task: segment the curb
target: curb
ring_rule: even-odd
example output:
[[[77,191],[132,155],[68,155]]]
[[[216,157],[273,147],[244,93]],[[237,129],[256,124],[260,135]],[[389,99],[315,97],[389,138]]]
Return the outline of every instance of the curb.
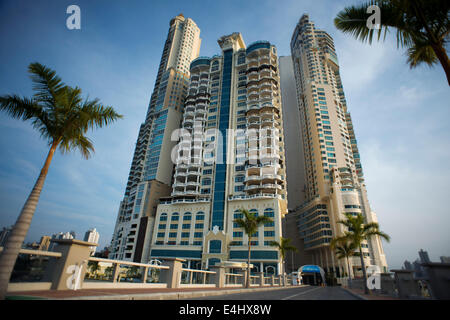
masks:
[[[344,287],[340,287],[350,294],[360,300],[364,300],[368,301],[369,299],[361,295],[357,294],[353,292],[349,289]]]
[[[239,289],[217,290],[218,291],[208,290],[202,291],[180,292],[160,293],[138,294],[111,295],[95,296],[87,296],[66,298],[52,299],[49,300],[181,300],[191,298],[195,298],[207,296],[216,296],[239,293],[250,292],[266,291],[296,288],[303,287],[301,286],[290,286],[288,287],[275,287],[261,288]]]

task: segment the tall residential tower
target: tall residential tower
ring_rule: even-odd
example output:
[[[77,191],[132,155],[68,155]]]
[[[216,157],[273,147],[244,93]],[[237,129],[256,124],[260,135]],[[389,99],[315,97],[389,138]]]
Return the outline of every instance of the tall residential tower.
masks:
[[[149,255],[147,259],[174,257],[186,259],[190,268],[205,268],[225,261],[246,262],[248,254],[248,238],[243,229],[234,223],[234,219],[241,217],[240,209],[246,209],[259,215],[265,215],[272,218],[273,222],[260,226],[258,232],[251,240],[252,250],[251,257],[255,270],[273,273],[278,272],[280,259],[278,250],[270,245],[270,241],[279,241],[281,234],[281,218],[287,212],[284,155],[283,126],[277,52],[275,46],[266,41],[258,41],[246,47],[240,33],[234,33],[218,39],[223,54],[211,57],[199,57],[190,64],[191,80],[185,106],[179,144],[174,155],[176,166],[171,196],[161,201],[157,211],[152,241],[144,251]]]
[[[305,202],[292,210],[287,216],[289,223],[298,225],[294,235],[303,240],[303,248],[312,260],[307,262],[320,265],[328,272],[334,272],[339,278],[346,270],[345,263],[336,259],[329,246],[331,239],[344,233],[343,225],[336,223],[345,218],[344,213],[361,214],[365,217],[367,223],[377,222],[376,214],[370,209],[357,144],[351,118],[348,111],[339,70],[339,66],[333,41],[329,34],[316,28],[307,15],[303,15],[296,27],[291,40],[291,49],[300,118],[301,132],[304,156],[305,184]],[[380,238],[374,237],[363,243],[363,252],[366,265],[376,265],[385,270],[387,265]],[[352,262],[355,273],[360,267],[359,258],[354,258]]]
[[[171,182],[174,166],[170,158],[171,151],[177,142],[171,140],[171,135],[173,131],[179,128],[190,77],[189,68],[191,61],[198,57],[201,43],[200,32],[194,21],[180,14],[170,21],[170,26],[159,67],[154,88],[149,105],[145,121],[140,127],[124,197],[121,202],[112,239],[110,258],[140,262],[142,258],[143,245],[147,237],[151,237],[152,226],[151,221],[155,214],[158,201],[160,197],[170,195],[171,189]]]

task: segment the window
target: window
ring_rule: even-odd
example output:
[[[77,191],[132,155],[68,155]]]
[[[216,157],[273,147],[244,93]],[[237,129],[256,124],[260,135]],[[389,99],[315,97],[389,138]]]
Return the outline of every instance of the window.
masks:
[[[171,221],[178,221],[179,219],[179,213],[176,212],[172,214]]]
[[[244,55],[243,53],[239,55],[238,58],[237,63],[238,65],[246,63],[245,62],[245,53]]]
[[[203,212],[198,212],[196,215],[196,220],[201,221],[203,221],[205,216]]]
[[[209,245],[209,253],[221,253],[221,246],[222,242],[219,240],[210,240]]]
[[[192,216],[190,212],[186,212],[183,217],[183,221],[185,221],[192,220]]]

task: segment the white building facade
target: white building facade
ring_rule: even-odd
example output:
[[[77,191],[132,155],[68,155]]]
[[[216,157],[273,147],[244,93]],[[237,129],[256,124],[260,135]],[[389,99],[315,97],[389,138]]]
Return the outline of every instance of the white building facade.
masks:
[[[170,195],[172,174],[174,166],[170,158],[170,153],[176,142],[171,140],[171,135],[173,131],[179,128],[189,81],[189,68],[191,61],[198,56],[201,42],[199,29],[193,20],[180,14],[171,20],[169,30],[163,51],[154,88],[149,105],[145,121],[140,127],[124,197],[120,204],[115,227],[111,243],[111,252],[108,258],[139,262],[142,260],[143,246],[153,229],[153,222],[159,197]]]
[[[328,272],[332,272],[339,277],[348,272],[344,261],[336,258],[329,245],[332,238],[343,235],[344,227],[336,222],[345,219],[344,213],[356,214],[360,213],[364,216],[367,223],[377,222],[377,217],[369,205],[355,133],[350,115],[348,111],[339,70],[339,66],[333,40],[325,31],[316,29],[314,23],[310,21],[308,15],[303,15],[296,27],[291,40],[291,52],[296,84],[304,159],[305,191],[305,202],[289,211],[288,220],[297,225],[295,232],[291,231],[290,236],[300,238],[303,243],[303,249],[310,257],[312,263],[319,265]],[[368,241],[364,241],[362,246],[366,266],[377,265],[382,270],[387,270],[387,264],[380,237],[373,237]],[[353,274],[357,273],[362,266],[358,257],[351,260],[354,269]]]
[[[274,273],[279,271],[280,258],[278,250],[270,245],[270,241],[279,241],[281,234],[281,219],[287,211],[287,200],[284,155],[284,139],[281,98],[279,88],[278,60],[276,47],[266,41],[258,41],[246,47],[240,33],[234,33],[218,39],[223,54],[211,57],[199,57],[190,64],[191,78],[183,115],[182,128],[178,134],[179,142],[172,154],[176,164],[170,197],[163,198],[157,208],[152,239],[144,248],[145,261],[173,257],[187,259],[186,266],[193,268],[205,268],[224,261],[248,261],[248,236],[233,220],[242,216],[239,210],[243,209],[269,217],[274,221],[259,227],[258,232],[252,239],[251,262],[254,266],[253,270]]]

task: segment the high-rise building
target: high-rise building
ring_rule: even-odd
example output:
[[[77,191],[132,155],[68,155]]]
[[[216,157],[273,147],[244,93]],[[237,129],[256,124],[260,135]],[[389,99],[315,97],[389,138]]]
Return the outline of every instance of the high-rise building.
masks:
[[[170,21],[170,27],[164,47],[153,91],[149,105],[145,121],[140,127],[124,197],[121,202],[111,243],[111,251],[109,258],[141,262],[143,245],[147,236],[151,236],[151,231],[153,227],[149,218],[154,216],[159,197],[170,195],[173,170],[174,166],[170,157],[171,151],[177,142],[171,139],[172,132],[179,128],[189,80],[189,67],[192,60],[198,57],[201,43],[200,36],[200,31],[194,21],[180,14]]]
[[[3,227],[3,228],[0,232],[0,245],[1,247],[5,246],[9,236],[11,234],[12,228],[12,227],[7,228]]]
[[[186,266],[193,268],[205,268],[224,261],[245,262],[248,256],[248,236],[233,220],[242,216],[241,209],[270,217],[274,221],[259,227],[258,233],[251,238],[251,255],[254,271],[279,272],[280,253],[269,242],[280,240],[282,216],[287,212],[285,176],[283,118],[280,93],[279,71],[276,47],[266,41],[258,41],[246,46],[240,33],[234,33],[218,39],[223,54],[210,57],[199,57],[190,64],[191,80],[184,110],[182,126],[179,134],[180,140],[173,154],[176,165],[171,196],[162,200],[157,209],[152,240],[149,244],[147,260],[160,258],[175,257],[186,259]]]
[[[292,212],[287,215],[288,224],[297,226],[289,236],[300,238],[303,243],[303,251],[311,257],[302,264],[312,263],[322,266],[327,272],[332,272],[339,277],[347,272],[344,261],[338,260],[330,249],[330,240],[344,233],[344,227],[336,222],[345,218],[344,213],[356,214],[360,213],[364,216],[367,223],[377,222],[376,214],[372,210],[369,204],[357,144],[351,118],[348,111],[339,70],[339,65],[333,40],[327,32],[317,29],[307,14],[303,15],[296,27],[291,40],[291,52],[297,92],[297,101],[300,113],[300,123],[304,157],[305,193],[305,202],[297,207],[290,207]],[[365,265],[376,265],[386,271],[387,265],[380,237],[374,237],[362,243]],[[362,267],[358,257],[351,260],[355,273]]]
[[[97,243],[98,245],[99,239],[99,234],[96,228],[91,228],[93,229],[90,229],[85,233],[84,240],[85,241],[92,243]],[[91,251],[91,255],[92,255],[96,252],[97,246],[92,246],[90,247]]]
[[[289,209],[296,208],[304,203],[306,199],[305,188],[305,180],[303,143],[301,138],[302,132],[300,118],[300,112],[297,100],[297,90],[294,73],[293,62],[291,56],[281,56],[279,59],[281,94],[282,98],[284,126],[284,136],[286,148],[286,173],[288,192],[287,196]],[[300,250],[295,253],[291,251],[286,254],[286,272],[297,271],[298,267],[311,260],[310,255],[305,250]],[[297,224],[295,219],[291,219],[293,215],[286,215],[283,221],[283,236],[291,239],[291,244],[298,248],[304,248],[304,241],[299,237],[290,237],[289,235],[297,233]]]

